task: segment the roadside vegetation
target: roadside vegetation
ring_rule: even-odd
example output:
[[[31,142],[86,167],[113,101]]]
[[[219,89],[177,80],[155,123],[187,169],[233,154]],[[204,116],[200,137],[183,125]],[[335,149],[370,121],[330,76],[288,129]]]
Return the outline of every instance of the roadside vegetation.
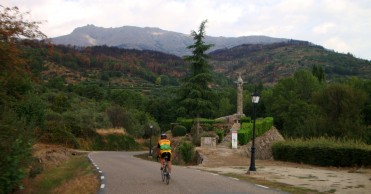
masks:
[[[31,194],[34,193],[51,193],[49,194],[56,193],[62,194],[81,193],[92,194],[97,192],[99,184],[98,173],[94,168],[90,162],[85,153],[84,155],[72,156],[65,161],[64,161],[59,165],[52,165],[43,170],[43,172],[33,179],[29,179],[22,188],[17,193]]]
[[[222,140],[229,131],[215,118],[234,114],[236,109],[236,91],[233,79],[214,72],[205,51],[212,46],[204,43],[206,21],[202,22],[198,31],[192,31],[195,43],[188,48],[192,50],[192,55],[182,59],[165,54],[152,51],[135,51],[103,46],[83,48],[50,44],[43,33],[38,28],[39,22],[28,21],[23,18],[24,14],[17,7],[9,8],[1,6],[0,15],[0,187],[1,193],[10,193],[22,188],[22,182],[25,178],[38,179],[41,172],[31,172],[29,167],[35,161],[32,157],[32,146],[37,142],[62,145],[66,147],[87,150],[137,150],[148,149],[150,137],[155,143],[160,132],[169,132],[185,141],[178,141],[179,145],[175,146],[180,162],[192,163],[194,146],[199,146],[201,137],[214,136]],[[273,85],[254,80],[244,85],[244,114],[251,116],[252,105],[250,101],[250,96],[255,87],[261,95],[261,101],[258,105],[257,115],[261,118],[273,118],[274,124],[285,138],[305,140],[315,138],[351,139],[369,146],[371,142],[371,79],[345,76],[327,80],[325,66],[312,63],[312,69],[301,69],[283,78]],[[103,133],[109,129],[121,129],[123,133]],[[334,59],[337,55],[331,55],[329,60],[340,61]],[[61,176],[76,176],[70,174]],[[347,68],[343,63],[342,68]]]

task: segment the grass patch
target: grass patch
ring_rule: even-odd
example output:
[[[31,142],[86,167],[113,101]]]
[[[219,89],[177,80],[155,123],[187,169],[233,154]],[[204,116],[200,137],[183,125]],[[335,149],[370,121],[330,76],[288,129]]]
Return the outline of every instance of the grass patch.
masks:
[[[335,193],[336,191],[336,189],[331,189],[326,192],[330,193]]]
[[[65,194],[76,193],[84,193],[88,194],[97,192],[99,186],[99,182],[97,178],[97,175],[86,155],[81,155],[72,157],[65,162],[60,165],[56,166],[46,169],[39,175],[35,178],[30,180],[29,187],[20,193],[31,193],[29,194],[38,193],[42,193],[46,194],[51,193]]]
[[[319,178],[310,174],[308,176],[304,176],[302,177],[298,176],[297,178],[302,179],[317,179]]]

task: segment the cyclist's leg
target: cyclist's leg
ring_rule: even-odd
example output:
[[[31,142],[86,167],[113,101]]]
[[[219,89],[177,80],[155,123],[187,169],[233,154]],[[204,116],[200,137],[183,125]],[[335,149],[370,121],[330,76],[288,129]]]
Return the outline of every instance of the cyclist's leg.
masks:
[[[164,154],[163,152],[160,156],[160,161],[161,169],[163,169],[164,165]]]
[[[172,165],[172,161],[171,163],[172,159],[171,155],[172,154],[168,153],[168,163],[169,173],[171,173]]]

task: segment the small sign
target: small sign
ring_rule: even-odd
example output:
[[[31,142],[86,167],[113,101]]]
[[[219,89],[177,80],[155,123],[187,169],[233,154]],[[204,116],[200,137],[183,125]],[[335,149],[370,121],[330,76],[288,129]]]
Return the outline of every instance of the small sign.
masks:
[[[238,142],[237,139],[238,141],[237,136],[237,131],[232,131],[232,147],[233,149],[237,149]]]

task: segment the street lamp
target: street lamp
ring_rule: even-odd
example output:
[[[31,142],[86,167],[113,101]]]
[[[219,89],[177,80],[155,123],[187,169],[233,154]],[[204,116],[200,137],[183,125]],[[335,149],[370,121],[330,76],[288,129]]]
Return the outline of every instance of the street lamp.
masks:
[[[153,127],[154,126],[150,125],[150,139],[149,152],[149,156],[152,156],[151,152],[152,148],[152,143],[151,138],[152,140],[151,136],[152,138],[152,131]]]
[[[255,131],[256,113],[256,105],[254,104],[258,104],[260,97],[258,93],[256,92],[256,88],[254,92],[251,96],[251,100],[253,105],[253,137],[251,151],[251,160],[249,170],[249,172],[254,171],[256,171],[255,164]]]

